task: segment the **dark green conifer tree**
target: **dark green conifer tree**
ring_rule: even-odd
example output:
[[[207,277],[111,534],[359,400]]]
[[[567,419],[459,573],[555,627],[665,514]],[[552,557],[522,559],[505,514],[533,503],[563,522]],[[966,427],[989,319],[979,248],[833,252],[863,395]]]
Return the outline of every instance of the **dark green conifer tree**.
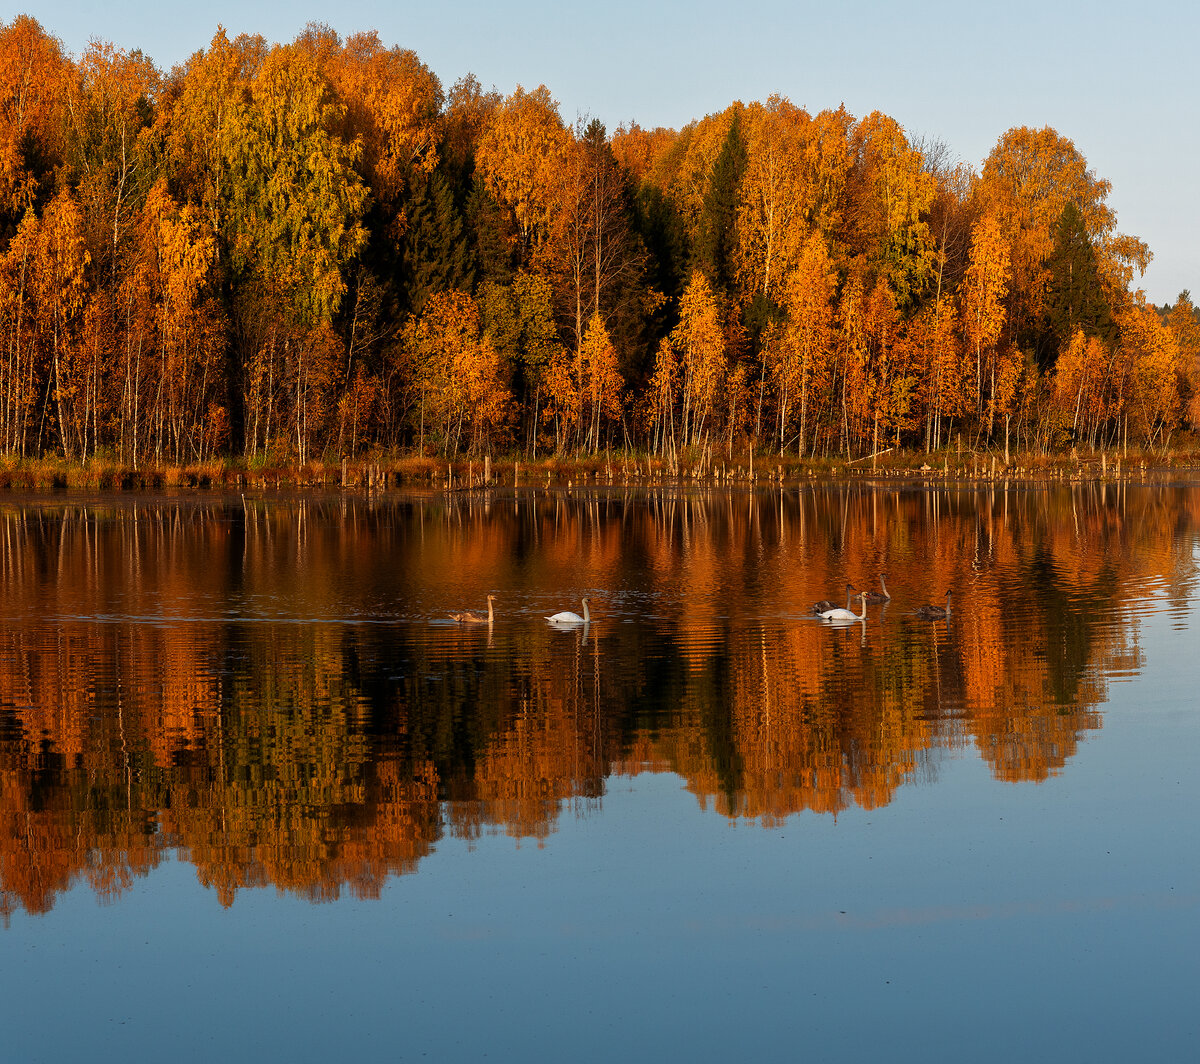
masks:
[[[1115,324],[1102,285],[1095,249],[1085,227],[1083,216],[1075,201],[1067,201],[1054,230],[1054,247],[1046,265],[1049,273],[1045,314],[1039,351],[1043,364],[1049,364],[1078,327],[1087,335],[1110,341],[1115,333]]]
[[[477,284],[489,283],[505,285],[511,282],[518,267],[517,254],[519,243],[515,226],[510,215],[503,210],[479,179],[474,178],[465,205],[467,236],[475,260]]]
[[[711,171],[701,210],[693,253],[693,266],[701,270],[715,290],[727,295],[733,292],[735,276],[734,258],[737,246],[736,220],[740,186],[747,162],[746,148],[740,132],[740,122],[736,111],[731,126]]]
[[[426,177],[414,179],[407,204],[407,224],[400,246],[401,284],[405,309],[419,314],[429,297],[437,292],[453,289],[472,291],[476,270],[472,248],[464,235],[464,221],[455,202],[450,183],[441,172],[435,171]]]

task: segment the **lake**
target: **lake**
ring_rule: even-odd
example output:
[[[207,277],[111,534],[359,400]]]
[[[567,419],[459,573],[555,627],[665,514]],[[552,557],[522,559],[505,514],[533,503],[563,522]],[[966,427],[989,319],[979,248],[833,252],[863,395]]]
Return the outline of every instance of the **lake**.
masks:
[[[1200,898],[1199,487],[1196,483],[904,485],[861,482],[763,489],[499,490],[426,494],[0,498],[0,991],[6,1060],[559,1060],[1182,1060],[1195,1053]],[[810,614],[818,598],[846,605],[847,584],[878,591],[884,573],[891,601],[867,604],[863,622],[829,623]],[[544,619],[588,596],[590,623],[554,626]],[[496,595],[493,623],[451,622],[464,608],[485,613]],[[919,615],[953,591],[948,619]]]

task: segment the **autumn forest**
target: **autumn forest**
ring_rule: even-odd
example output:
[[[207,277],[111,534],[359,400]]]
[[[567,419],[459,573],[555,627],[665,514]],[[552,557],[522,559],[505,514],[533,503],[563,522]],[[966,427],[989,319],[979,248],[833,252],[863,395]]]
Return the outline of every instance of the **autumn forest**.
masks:
[[[1152,253],[1140,239],[1119,232],[1104,181],[1063,132],[1010,128],[977,170],[936,140],[914,140],[886,113],[810,112],[783,97],[732,105],[677,130],[564,119],[546,86],[501,95],[468,76],[447,88],[413,51],[314,25],[289,45],[219,32],[183,66],[164,73],[143,54],[98,41],[74,58],[31,16],[0,24],[0,455],[85,460],[103,455],[137,466],[227,457],[300,463],[382,452],[442,455],[595,453],[612,447],[661,455],[771,451],[803,458],[957,446],[1048,451],[1069,446],[1167,446],[1174,432],[1200,426],[1200,326],[1186,291],[1171,308],[1148,305],[1136,284]]]

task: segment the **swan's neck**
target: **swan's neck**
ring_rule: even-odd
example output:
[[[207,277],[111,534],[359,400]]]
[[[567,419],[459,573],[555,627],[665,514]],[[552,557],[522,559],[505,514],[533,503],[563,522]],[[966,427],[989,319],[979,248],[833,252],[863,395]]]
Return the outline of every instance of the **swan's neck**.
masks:
[[[857,615],[859,620],[865,620],[867,611],[867,605],[866,594],[860,595],[861,612]]]
[[[490,626],[494,623],[494,609],[492,600],[489,596],[488,603],[488,622]]]
[[[584,619],[585,623],[590,623],[590,616],[588,602],[585,598],[582,603]]]

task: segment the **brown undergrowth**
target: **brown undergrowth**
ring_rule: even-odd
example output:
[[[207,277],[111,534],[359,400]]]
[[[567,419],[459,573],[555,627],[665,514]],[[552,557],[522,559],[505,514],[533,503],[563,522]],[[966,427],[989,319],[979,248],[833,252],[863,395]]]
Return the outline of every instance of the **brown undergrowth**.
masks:
[[[802,480],[893,478],[913,480],[1134,480],[1152,476],[1200,472],[1200,445],[1193,444],[1165,451],[1073,451],[1060,454],[1012,453],[1006,463],[1003,453],[947,450],[931,453],[893,450],[873,456],[808,459],[744,451],[731,457],[707,452],[684,453],[673,458],[630,452],[528,459],[515,456],[446,458],[413,454],[383,455],[335,461],[251,463],[233,458],[178,465],[131,466],[108,458],[78,463],[59,458],[0,458],[0,492],[63,492],[236,491],[272,489],[307,490],[417,488],[458,491],[496,485],[562,487],[663,483],[698,484],[766,484]]]

